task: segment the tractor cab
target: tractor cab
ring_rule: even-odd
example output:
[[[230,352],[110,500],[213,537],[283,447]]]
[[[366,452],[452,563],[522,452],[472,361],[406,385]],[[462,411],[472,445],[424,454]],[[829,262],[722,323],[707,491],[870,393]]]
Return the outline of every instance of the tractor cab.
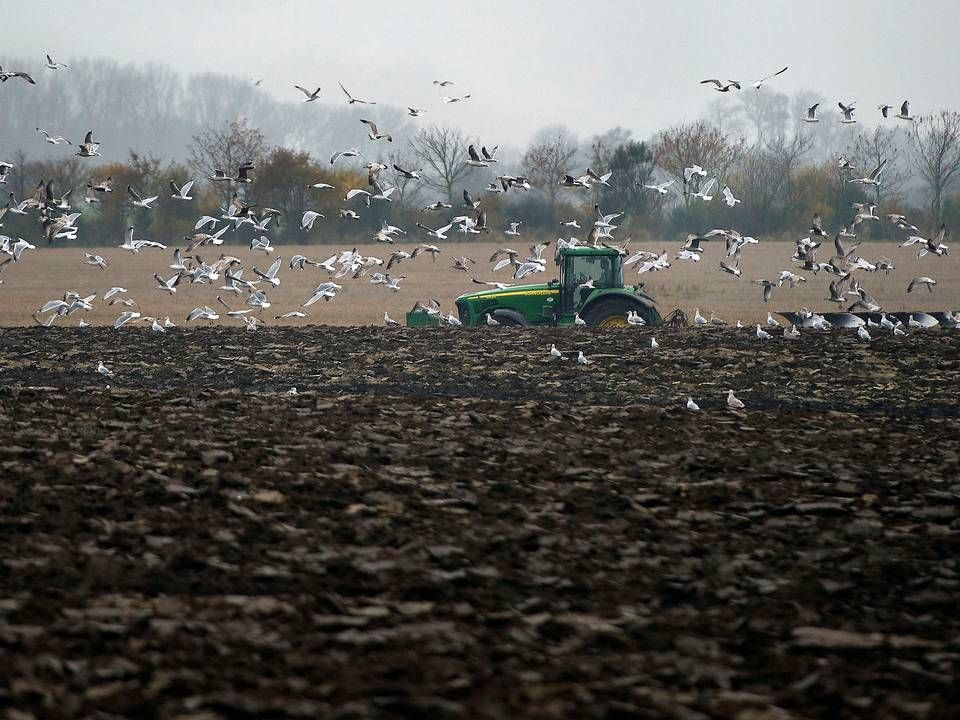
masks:
[[[580,311],[594,293],[605,290],[623,288],[622,258],[618,252],[606,248],[576,247],[558,250],[555,258],[560,268],[561,314],[571,314]],[[588,282],[594,287],[581,287]]]

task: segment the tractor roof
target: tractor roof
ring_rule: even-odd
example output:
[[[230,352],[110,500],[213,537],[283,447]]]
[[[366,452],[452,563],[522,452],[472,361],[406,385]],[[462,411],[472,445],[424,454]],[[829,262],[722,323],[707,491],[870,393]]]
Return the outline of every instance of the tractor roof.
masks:
[[[581,256],[600,256],[619,255],[619,252],[615,249],[604,247],[576,246],[574,247],[566,247],[560,250],[560,253],[564,255]]]

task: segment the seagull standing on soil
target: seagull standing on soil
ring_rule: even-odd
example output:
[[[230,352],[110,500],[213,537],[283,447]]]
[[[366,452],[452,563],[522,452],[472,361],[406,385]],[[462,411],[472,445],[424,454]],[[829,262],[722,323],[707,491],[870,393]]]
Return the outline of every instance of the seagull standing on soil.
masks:
[[[746,407],[742,401],[735,397],[733,389],[728,390],[728,394],[726,402],[728,407],[732,409],[737,410],[743,409]]]

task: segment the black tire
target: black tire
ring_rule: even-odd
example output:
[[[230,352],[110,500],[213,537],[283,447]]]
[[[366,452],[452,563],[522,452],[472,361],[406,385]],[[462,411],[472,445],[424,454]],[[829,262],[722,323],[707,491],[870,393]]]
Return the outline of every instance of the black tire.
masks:
[[[507,326],[530,326],[531,324],[524,315],[514,310],[504,308],[495,310],[490,315],[502,325]]]
[[[648,326],[656,326],[661,324],[662,320],[656,308],[635,300],[620,296],[607,299],[600,299],[589,305],[581,317],[589,326],[614,327],[627,327],[626,316],[630,310],[636,311]]]

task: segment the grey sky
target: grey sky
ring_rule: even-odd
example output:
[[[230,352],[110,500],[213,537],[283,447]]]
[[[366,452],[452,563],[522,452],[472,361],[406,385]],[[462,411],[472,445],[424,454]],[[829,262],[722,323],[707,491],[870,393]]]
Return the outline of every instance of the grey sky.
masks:
[[[37,59],[28,69],[38,73],[45,51],[62,61],[80,55],[106,57],[122,62],[165,62],[186,74],[211,71],[264,79],[263,87],[278,98],[298,99],[292,84],[323,88],[324,102],[343,102],[336,80],[340,80],[356,95],[396,105],[428,108],[427,121],[456,123],[489,143],[523,145],[538,127],[563,122],[583,137],[620,124],[643,138],[664,126],[702,115],[717,94],[697,82],[707,76],[752,80],[789,64],[790,70],[770,85],[789,94],[804,88],[821,92],[833,108],[838,99],[858,101],[862,121],[881,102],[897,104],[908,97],[916,114],[960,105],[960,85],[953,74],[960,63],[957,37],[960,3],[936,0],[851,2],[847,0],[680,2],[489,0],[482,3],[366,0],[358,2],[232,0],[228,2],[153,0],[42,2],[20,3],[4,37],[5,54]],[[444,107],[431,80],[454,79],[450,94],[472,93],[470,102]],[[88,30],[82,28],[87,15],[93,19]]]

